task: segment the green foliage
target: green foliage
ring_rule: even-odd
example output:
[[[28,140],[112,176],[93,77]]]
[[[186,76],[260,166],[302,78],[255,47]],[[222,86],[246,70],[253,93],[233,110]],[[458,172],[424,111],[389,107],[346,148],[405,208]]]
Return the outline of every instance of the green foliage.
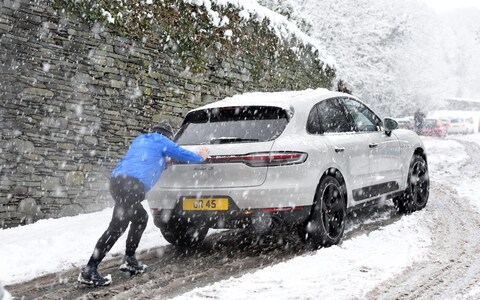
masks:
[[[220,18],[228,18],[229,22],[216,27],[209,16],[206,7],[189,4],[182,0],[155,0],[148,4],[143,0],[52,0],[55,8],[64,10],[73,14],[78,14],[89,23],[101,22],[111,31],[115,32],[119,35],[136,39],[161,49],[169,49],[174,52],[189,66],[191,71],[198,73],[204,72],[213,63],[220,64],[225,57],[242,57],[255,58],[253,76],[255,80],[261,79],[271,68],[267,68],[267,61],[271,64],[278,64],[295,63],[294,54],[290,48],[300,43],[296,41],[285,42],[280,40],[268,26],[269,21],[265,19],[261,22],[253,20],[245,21],[239,15],[239,9],[230,4],[220,7],[213,5],[211,9],[220,13]],[[231,37],[225,35],[226,30],[232,30]],[[317,65],[323,64],[318,61]]]
[[[76,12],[80,14],[85,20],[91,23],[99,21],[106,21],[106,17],[102,16],[101,6],[97,2],[99,1],[93,0],[72,1],[66,0],[53,0],[52,3],[53,7],[57,9],[64,9],[69,12]]]

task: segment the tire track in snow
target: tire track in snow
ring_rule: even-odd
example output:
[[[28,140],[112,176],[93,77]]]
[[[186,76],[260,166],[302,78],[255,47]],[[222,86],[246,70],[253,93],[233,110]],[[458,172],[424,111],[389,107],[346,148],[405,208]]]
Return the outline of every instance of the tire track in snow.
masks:
[[[460,178],[456,177],[449,178],[437,184],[433,177],[429,203],[426,208],[433,216],[434,223],[430,223],[432,234],[432,245],[426,259],[412,266],[399,275],[387,282],[379,286],[367,295],[367,299],[478,299],[480,293],[470,293],[477,288],[480,281],[480,237],[479,233],[480,225],[480,214],[473,208],[469,200],[460,196],[456,188],[458,182],[463,176],[467,180],[471,178],[478,178],[480,171],[479,145],[464,141],[458,141],[463,145],[469,157],[465,163],[460,166],[444,166],[448,169],[454,170],[459,169]]]

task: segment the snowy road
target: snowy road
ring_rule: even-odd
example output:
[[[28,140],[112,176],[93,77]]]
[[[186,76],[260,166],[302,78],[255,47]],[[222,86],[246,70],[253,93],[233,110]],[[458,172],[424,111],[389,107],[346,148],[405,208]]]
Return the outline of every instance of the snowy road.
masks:
[[[280,232],[258,238],[245,230],[227,231],[211,235],[206,240],[201,247],[193,251],[181,250],[171,245],[148,250],[140,255],[141,260],[149,266],[148,272],[141,276],[129,278],[117,270],[121,258],[115,258],[104,263],[101,269],[102,273],[111,273],[115,280],[111,287],[95,289],[85,287],[77,284],[75,280],[78,275],[78,268],[44,276],[25,283],[6,287],[13,295],[24,296],[28,299],[36,298],[41,299],[73,299],[84,296],[91,298],[99,298],[115,296],[122,299],[137,298],[149,299],[156,296],[163,298],[175,296],[199,286],[203,286],[229,278],[233,276],[238,277],[246,273],[298,257],[311,256],[312,252],[304,249],[304,244],[294,235],[287,238]],[[391,206],[386,206],[377,213],[375,218],[371,218],[371,213],[365,212],[360,212],[355,222],[350,222],[346,240],[378,229],[399,219]],[[218,298],[225,298],[219,294]]]
[[[425,210],[433,215],[432,242],[426,260],[413,265],[388,283],[378,287],[368,294],[368,299],[395,299],[399,297],[403,299],[480,299],[480,216],[478,212],[472,209],[472,203],[464,195],[470,196],[480,204],[480,198],[478,194],[467,194],[466,187],[478,185],[480,181],[480,148],[478,144],[459,139],[468,154],[468,159],[459,165],[439,164],[431,176],[434,178],[431,190],[430,203]],[[440,183],[435,181],[435,177],[439,178]]]
[[[140,276],[129,278],[118,270],[122,245],[111,251],[116,255],[103,263],[100,269],[101,273],[111,273],[114,280],[112,286],[103,288],[87,288],[75,282],[80,267],[93,247],[93,242],[88,242],[81,255],[65,256],[56,273],[38,277],[41,271],[29,272],[28,267],[16,273],[12,270],[2,270],[2,264],[8,266],[10,262],[1,258],[10,255],[12,266],[27,261],[20,248],[14,248],[19,254],[3,253],[0,247],[0,279],[6,282],[8,290],[16,297],[47,299],[105,298],[114,297],[120,299],[137,298],[220,299],[311,299],[315,298],[338,299],[478,299],[480,295],[480,237],[480,204],[478,183],[480,176],[480,135],[443,139],[426,138],[432,185],[430,199],[426,209],[408,216],[397,215],[390,202],[372,212],[360,212],[350,218],[344,241],[341,245],[309,252],[295,236],[278,233],[257,238],[246,231],[225,231],[211,234],[197,251],[180,250],[161,241],[156,229],[147,230],[139,258],[149,266],[148,272]],[[46,269],[50,258],[38,249],[38,257],[30,258],[31,269]],[[13,245],[20,229],[0,230],[0,239]],[[85,227],[74,232],[78,239],[88,238],[95,240],[99,234],[93,234]],[[60,221],[65,231],[76,218],[29,225],[38,226]],[[76,252],[81,245],[72,240],[73,250],[64,245],[63,252]],[[31,245],[43,245],[48,249],[48,243],[39,243]],[[20,280],[26,278],[36,278],[30,281]],[[31,234],[29,242],[36,238]]]

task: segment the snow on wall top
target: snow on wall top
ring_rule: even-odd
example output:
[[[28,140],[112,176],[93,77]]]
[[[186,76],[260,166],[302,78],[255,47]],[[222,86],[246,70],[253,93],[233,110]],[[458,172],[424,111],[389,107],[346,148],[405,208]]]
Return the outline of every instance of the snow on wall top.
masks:
[[[228,17],[224,16],[222,17],[218,12],[213,10],[212,5],[214,4],[221,7],[225,7],[230,4],[239,8],[240,9],[239,16],[242,19],[246,21],[251,20],[262,22],[265,18],[269,20],[269,27],[276,35],[281,40],[285,40],[287,41],[292,38],[295,38],[301,42],[305,46],[310,45],[317,59],[323,62],[325,66],[336,68],[336,63],[334,58],[328,54],[326,50],[321,45],[319,41],[309,36],[303,32],[293,23],[289,21],[286,17],[275,12],[259,4],[254,0],[182,0],[186,3],[198,6],[204,6],[208,13],[209,18],[214,26],[221,27],[229,23]],[[291,49],[297,53],[298,49]]]
[[[260,23],[266,19],[268,20],[268,28],[273,31],[276,36],[282,41],[289,42],[293,37],[305,46],[311,46],[313,57],[324,63],[324,68],[329,67],[333,69],[337,68],[335,59],[327,53],[324,47],[322,47],[320,41],[307,35],[303,32],[293,23],[289,21],[286,17],[258,4],[255,0],[182,0],[184,3],[201,7],[203,6],[207,11],[210,22],[216,27],[223,27],[230,24],[230,19],[226,16],[222,16],[219,12],[214,10],[213,6],[225,8],[229,5],[236,7],[240,10],[239,17],[245,21],[254,20]],[[109,23],[114,24],[116,20],[114,16],[108,11],[102,8],[101,13]],[[227,27],[223,35],[228,38],[232,38],[232,31]],[[145,0],[144,5],[153,5],[153,0]],[[298,54],[301,50],[296,47],[292,47],[291,50]],[[146,17],[150,18],[154,15],[146,12]],[[117,0],[122,7],[124,0]],[[120,13],[117,17],[123,17]]]

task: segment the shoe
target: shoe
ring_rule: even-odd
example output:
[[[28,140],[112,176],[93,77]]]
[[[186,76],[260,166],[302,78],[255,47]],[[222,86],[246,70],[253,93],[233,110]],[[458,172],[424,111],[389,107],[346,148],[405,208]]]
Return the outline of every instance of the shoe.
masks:
[[[119,269],[124,272],[128,272],[132,275],[139,274],[143,273],[146,269],[147,265],[138,262],[135,256],[125,256],[121,265]]]
[[[82,269],[82,270],[78,277],[78,281],[81,283],[88,285],[97,286],[106,286],[110,284],[111,284],[112,279],[110,274],[103,276],[99,274],[96,268],[88,266],[87,266]]]

